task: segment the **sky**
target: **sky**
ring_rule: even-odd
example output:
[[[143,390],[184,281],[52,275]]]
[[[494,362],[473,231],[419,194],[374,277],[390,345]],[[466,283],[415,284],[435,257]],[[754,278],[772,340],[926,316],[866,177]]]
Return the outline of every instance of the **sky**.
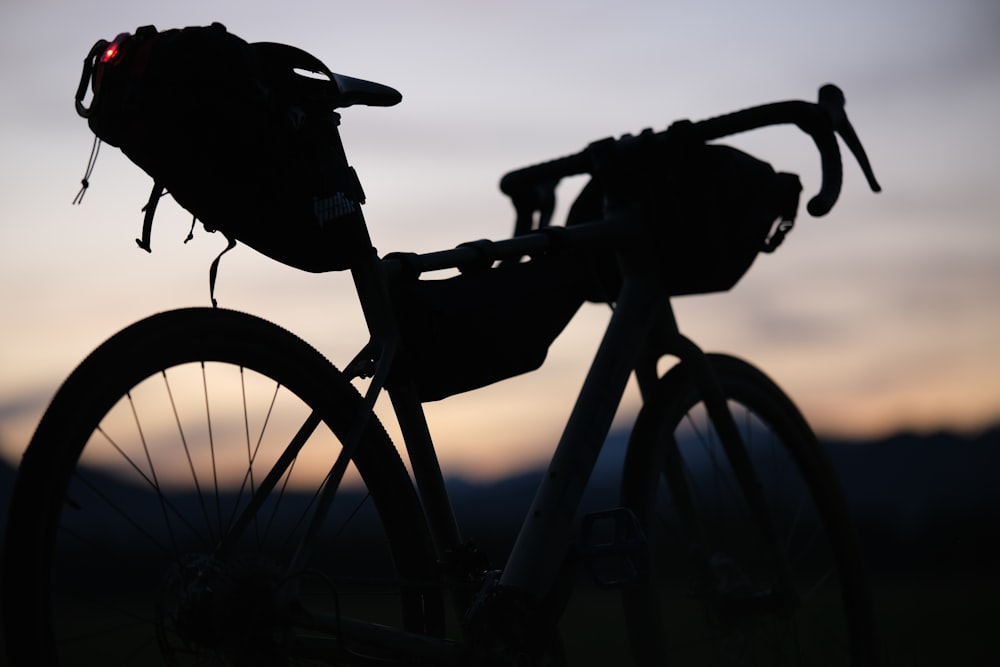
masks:
[[[0,79],[4,91],[0,143],[0,456],[16,462],[53,391],[78,362],[113,332],[146,315],[179,306],[208,305],[208,266],[225,241],[203,231],[183,245],[191,218],[172,202],[160,205],[149,256],[134,246],[151,180],[112,147],[102,151],[82,206],[72,206],[93,138],[71,104],[84,58],[93,42],[150,23],[162,29],[219,21],[248,41],[283,41],[311,51],[335,71],[392,85],[404,95],[401,105],[387,109],[355,107],[343,111],[342,137],[368,196],[365,213],[378,251],[442,249],[473,238],[504,238],[512,229],[513,213],[496,184],[509,169],[576,151],[593,140],[783,99],[814,99],[820,85],[836,82],[885,191],[871,194],[857,166],[847,161],[841,200],[827,217],[812,220],[803,209],[794,231],[776,255],[760,257],[744,280],[729,293],[677,299],[680,328],[708,349],[735,353],[766,369],[795,399],[819,433],[847,439],[942,429],[974,431],[1000,420],[1000,190],[993,182],[1000,170],[1000,6],[992,0],[902,0],[819,2],[792,0],[682,2],[652,1],[359,2],[109,1],[6,0],[0,7]],[[608,316],[607,306],[586,306],[553,346],[544,369],[426,407],[446,472],[485,479],[535,465],[551,453]],[[367,340],[348,274],[306,274],[275,263],[244,247],[225,256],[216,292],[221,305],[262,315],[296,332],[342,367]],[[786,126],[728,140],[783,170],[801,174],[807,197],[818,188],[818,159],[807,138]],[[631,388],[619,412],[621,424],[635,414],[639,399]],[[579,183],[570,182],[560,202],[567,205]]]

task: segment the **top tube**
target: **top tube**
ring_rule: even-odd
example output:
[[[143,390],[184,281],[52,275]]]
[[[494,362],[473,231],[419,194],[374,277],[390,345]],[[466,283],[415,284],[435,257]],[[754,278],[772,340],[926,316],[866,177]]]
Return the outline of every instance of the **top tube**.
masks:
[[[499,241],[483,240],[464,243],[451,249],[420,254],[414,253],[393,253],[382,259],[383,267],[388,274],[407,273],[418,276],[423,273],[449,269],[476,266],[490,267],[494,262],[509,261],[566,247],[585,247],[614,242],[637,234],[642,227],[642,221],[632,218],[623,218],[590,222],[567,227],[550,227],[530,233]]]

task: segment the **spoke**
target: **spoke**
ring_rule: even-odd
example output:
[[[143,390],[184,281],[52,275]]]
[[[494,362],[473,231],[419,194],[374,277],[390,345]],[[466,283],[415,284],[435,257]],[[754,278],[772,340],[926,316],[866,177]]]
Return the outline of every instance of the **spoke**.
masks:
[[[720,464],[717,454],[719,445],[715,430],[706,411],[704,428],[700,427],[688,412],[686,418],[696,436],[696,441],[706,457],[713,472],[712,477],[714,482],[712,490],[715,498],[716,506],[721,505],[724,494],[724,488],[728,485],[725,476],[725,468]],[[690,475],[694,478],[690,466],[686,465]],[[703,507],[706,502],[702,501]]]
[[[146,475],[112,438],[99,426],[97,430],[105,439],[139,475],[156,496],[164,514],[165,524],[171,537],[174,553],[177,549],[173,526],[168,518],[167,509],[204,542],[208,542],[190,522],[186,519],[184,515],[162,491],[155,480]],[[86,479],[78,466],[73,475],[90,489],[109,506],[131,523],[135,522],[113,501],[99,490],[95,485]]]
[[[306,442],[321,422],[321,418],[318,412],[313,411],[305,420],[266,476],[261,482],[254,495],[243,509],[231,527],[220,548],[219,557],[224,560],[237,541],[243,534],[250,523],[256,519],[258,513],[269,495],[288,470]]]
[[[159,491],[159,487],[157,483],[138,466],[134,461],[101,426],[98,426],[96,431],[101,434],[108,444],[116,450],[122,458],[143,480],[150,488],[157,492]]]
[[[213,481],[215,505],[216,505],[217,525],[220,531],[223,529],[224,524],[222,518],[221,499],[220,494],[215,443],[208,391],[207,373],[205,363],[201,361],[201,370],[204,395],[206,424],[208,431],[208,435]]]
[[[174,548],[176,551],[176,542],[171,524],[166,508],[164,504],[164,500],[156,473],[156,469],[152,459],[148,444],[144,434],[137,410],[131,392],[126,394],[136,428],[150,471],[151,479],[143,476],[155,491],[157,496],[160,500],[160,509]],[[123,451],[115,445],[115,448],[119,451]]]
[[[332,534],[333,539],[339,539],[348,525],[361,510],[371,497],[370,492],[367,492],[359,501],[354,508],[342,522],[333,535]]]
[[[243,494],[249,484],[251,498],[257,491],[254,475],[254,466],[264,440],[278,396],[282,387],[281,383],[276,383],[258,436],[252,449],[250,443],[249,417],[246,401],[245,376],[245,369],[240,367],[241,385],[243,390],[244,416],[246,427],[248,454],[248,467],[241,483],[237,499],[227,525],[230,530],[233,526],[242,500]],[[258,519],[254,516],[255,532],[259,544],[269,530],[270,522],[261,534]],[[272,520],[274,515],[272,511]]]
[[[336,493],[340,489],[347,467],[350,463],[349,452],[356,448],[360,441],[361,433],[355,430],[354,437],[348,437],[348,444],[344,444],[336,460],[319,489],[318,500],[316,509],[312,516],[304,538],[298,545],[298,549],[290,565],[290,571],[296,571],[302,567],[309,557],[309,553],[314,544],[323,524],[326,520]],[[356,422],[354,428],[359,427]]]
[[[242,495],[247,482],[249,481],[251,497],[255,489],[254,474],[254,465],[255,453],[252,448],[251,443],[248,405],[247,404],[246,386],[245,369],[241,366],[239,370],[240,374],[240,382],[245,441],[247,453],[247,470],[240,488],[234,508],[238,506],[242,499]],[[233,520],[231,515],[230,522]]]
[[[138,530],[142,534],[148,537],[153,544],[168,554],[174,554],[179,553],[176,544],[171,548],[163,545],[143,527],[141,523],[123,510],[120,504],[114,501],[102,491],[81,472],[79,468],[74,472],[74,478],[89,489],[96,496],[124,520]],[[188,528],[194,536],[206,546],[210,545],[210,540],[198,532],[197,527],[188,520],[180,509],[167,497],[158,493],[158,498],[161,505],[169,509],[171,514],[175,516],[181,524]],[[78,501],[74,500],[78,510],[82,507]],[[171,529],[171,538],[173,538],[172,526],[168,524],[168,529]]]
[[[287,487],[292,477],[298,459],[296,458],[291,463],[283,478],[280,490],[276,495],[276,499],[266,526],[264,533],[266,535],[270,533],[271,527],[281,505],[286,496]],[[298,528],[310,510],[315,500],[316,494],[313,498],[301,512],[298,519],[293,527],[289,529],[287,537],[285,541],[286,546],[293,541]]]
[[[330,470],[322,482],[313,493],[309,501],[303,510],[299,514],[298,518],[294,525],[289,529],[287,538],[285,541],[286,546],[290,546],[299,530],[310,513],[312,509],[318,502],[323,490],[333,474],[333,470]],[[339,536],[353,517],[359,511],[363,501],[353,510],[333,537],[334,539]],[[275,505],[279,504],[285,493],[285,488],[290,478],[292,469],[297,461],[297,458],[291,465],[283,483],[281,492]],[[277,508],[277,506],[272,512],[272,520]],[[268,530],[270,527],[270,520],[268,524]]]
[[[139,522],[121,509],[118,503],[114,502],[93,483],[84,476],[78,469],[74,474],[75,479],[85,486],[96,496],[117,513],[124,520],[134,528],[141,535],[148,539],[152,544],[165,553],[169,555],[175,553],[176,547],[172,548],[163,544],[154,536]],[[65,532],[70,535],[77,536],[75,532],[63,526],[59,527]]]
[[[185,453],[195,490],[196,496],[199,502],[204,520],[210,537],[212,536],[211,523],[200,484],[189,445],[184,430],[173,394],[170,381],[164,369],[161,374],[164,385],[165,386],[181,442]]]

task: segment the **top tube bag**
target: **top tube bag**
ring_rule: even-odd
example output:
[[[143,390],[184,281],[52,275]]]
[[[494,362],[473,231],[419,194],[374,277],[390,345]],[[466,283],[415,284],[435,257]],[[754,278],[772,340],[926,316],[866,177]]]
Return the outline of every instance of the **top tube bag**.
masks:
[[[573,252],[553,252],[521,262],[506,262],[494,267],[476,268],[446,279],[423,279],[407,276],[398,281],[391,294],[404,340],[403,353],[388,382],[390,390],[406,378],[413,381],[422,402],[434,401],[489,385],[540,368],[551,345],[575,315],[591,289],[584,265]]]

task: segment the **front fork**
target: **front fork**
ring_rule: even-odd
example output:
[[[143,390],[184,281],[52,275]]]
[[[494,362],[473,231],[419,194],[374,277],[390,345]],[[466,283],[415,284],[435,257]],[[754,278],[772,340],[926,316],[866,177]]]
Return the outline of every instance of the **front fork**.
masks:
[[[743,438],[730,409],[725,392],[706,353],[679,331],[671,305],[666,303],[651,333],[635,370],[637,380],[644,402],[650,398],[660,377],[657,367],[659,360],[666,355],[675,356],[686,370],[700,396],[753,520],[771,553],[777,575],[775,595],[784,598],[791,595],[793,590],[789,568],[772,515],[767,506],[762,486]],[[676,469],[673,474],[667,473],[668,482],[685,487],[673,490],[676,495],[681,497],[680,510],[686,515],[680,519],[692,545],[703,541],[698,517],[685,482]],[[682,464],[678,461],[673,461],[675,467]]]

